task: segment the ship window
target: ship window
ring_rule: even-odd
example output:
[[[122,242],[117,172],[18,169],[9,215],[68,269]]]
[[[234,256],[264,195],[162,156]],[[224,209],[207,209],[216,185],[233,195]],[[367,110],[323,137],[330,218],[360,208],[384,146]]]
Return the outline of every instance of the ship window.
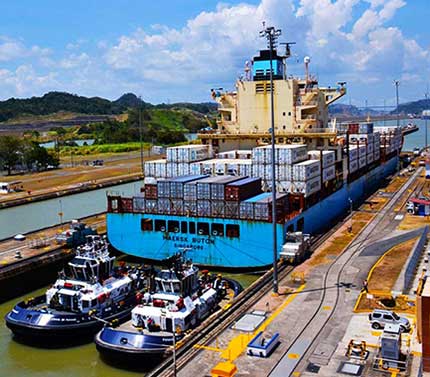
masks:
[[[211,232],[212,236],[223,236],[224,234],[224,225],[222,224],[217,223],[213,223],[211,227]]]
[[[194,234],[196,233],[196,229],[195,224],[194,222],[190,222],[189,225],[189,232],[190,234]]]
[[[239,237],[240,233],[239,229],[239,225],[233,224],[227,224],[226,227],[226,233],[227,237]]]
[[[155,220],[155,231],[159,231],[164,232],[166,231],[166,221],[164,220]]]
[[[187,222],[183,221],[182,221],[181,224],[181,233],[187,233],[187,227],[188,229]]]
[[[288,115],[291,116],[291,112],[288,112]]]
[[[283,116],[287,115],[285,114],[287,113],[283,112]]]
[[[97,299],[93,299],[92,301],[91,299],[91,307],[93,307],[97,305]]]
[[[168,232],[172,232],[177,233],[179,232],[179,221],[168,221]]]
[[[153,221],[150,219],[142,218],[141,221],[141,230],[144,231],[152,231],[153,229]]]
[[[204,223],[198,222],[197,225],[197,233],[200,235],[209,235],[209,225],[208,223]]]
[[[89,301],[85,300],[82,300],[82,308],[85,309],[89,307]]]
[[[304,229],[304,219],[303,217],[301,218],[297,221],[297,231],[303,231]]]

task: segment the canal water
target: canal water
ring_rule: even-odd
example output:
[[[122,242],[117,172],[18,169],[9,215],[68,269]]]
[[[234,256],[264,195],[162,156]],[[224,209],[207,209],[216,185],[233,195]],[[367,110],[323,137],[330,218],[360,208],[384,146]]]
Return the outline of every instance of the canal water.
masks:
[[[3,209],[0,210],[0,240],[6,238],[13,236],[19,233],[24,234],[39,229],[59,224],[61,220],[59,214],[63,213],[63,222],[88,216],[106,211],[107,203],[106,192],[117,192],[123,195],[133,195],[139,193],[142,181],[137,181],[101,189],[66,196],[59,198],[51,199]]]
[[[45,293],[46,288],[31,292],[24,296],[4,303],[0,305],[0,376],[39,377],[128,377],[143,376],[142,372],[135,372],[122,370],[108,365],[101,360],[94,344],[90,343],[69,348],[43,349],[19,343],[13,339],[11,333],[4,323],[3,318],[13,307],[15,303],[29,297],[35,297]],[[258,278],[258,275],[250,274],[233,274],[228,276],[232,277],[246,287]]]

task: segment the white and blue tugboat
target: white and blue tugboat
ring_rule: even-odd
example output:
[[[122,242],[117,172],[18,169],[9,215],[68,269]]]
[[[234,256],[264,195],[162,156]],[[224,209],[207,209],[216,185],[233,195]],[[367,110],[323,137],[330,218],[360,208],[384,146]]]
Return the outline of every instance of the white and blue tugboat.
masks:
[[[235,281],[224,279],[219,275],[212,279],[206,270],[199,276],[199,269],[189,261],[185,261],[181,252],[171,258],[172,265],[170,269],[162,270],[155,276],[155,293],[148,292],[143,295],[142,302],[132,310],[132,319],[117,327],[109,326],[104,327],[95,337],[95,342],[98,350],[105,360],[130,367],[138,365],[142,366],[149,362],[153,363],[161,360],[171,349],[174,342],[173,335],[177,341],[185,336],[186,332],[196,326],[218,308],[221,301],[229,289],[233,290],[235,295],[241,290],[241,286]]]
[[[136,295],[143,287],[145,283],[144,273],[140,268],[114,267],[115,257],[109,255],[107,240],[96,235],[87,236],[86,244],[77,248],[76,255],[68,264],[67,272],[61,271],[57,280],[47,291],[45,295],[19,302],[5,317],[6,323],[15,335],[24,340],[36,340],[41,338],[45,340],[57,340],[65,338],[82,338],[91,336],[102,328],[103,324],[113,321],[120,322],[129,319],[132,308],[136,305]]]

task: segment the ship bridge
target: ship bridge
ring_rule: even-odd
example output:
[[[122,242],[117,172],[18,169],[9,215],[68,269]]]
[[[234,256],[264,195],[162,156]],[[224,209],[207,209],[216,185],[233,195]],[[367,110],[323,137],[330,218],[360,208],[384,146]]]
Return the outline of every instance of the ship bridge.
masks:
[[[306,73],[306,79],[295,78],[287,75],[286,57],[280,56],[275,52],[272,58],[273,76],[273,86],[270,82],[270,50],[262,50],[253,60],[252,64],[247,62],[244,77],[236,81],[235,91],[212,90],[212,97],[218,104],[219,115],[216,129],[200,133],[199,137],[203,143],[212,145],[216,151],[220,151],[232,149],[251,148],[259,144],[270,141],[270,126],[271,122],[270,113],[271,94],[273,90],[274,104],[274,116],[276,143],[304,142],[317,145],[327,145],[331,139],[336,138],[336,133],[328,127],[328,106],[346,94],[346,89],[343,83],[333,88],[329,87],[325,88],[318,86],[318,81],[308,74],[309,60],[305,61]]]

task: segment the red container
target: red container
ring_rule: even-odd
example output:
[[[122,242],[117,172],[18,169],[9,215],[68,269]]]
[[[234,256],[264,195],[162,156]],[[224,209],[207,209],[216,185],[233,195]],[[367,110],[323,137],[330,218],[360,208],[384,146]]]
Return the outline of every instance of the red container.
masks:
[[[245,178],[238,181],[229,184],[225,186],[225,201],[242,201],[262,193],[261,184],[261,178]]]
[[[148,199],[157,199],[158,196],[157,191],[157,185],[155,184],[146,184],[144,189],[145,191],[145,198]]]
[[[133,212],[133,202],[132,198],[121,198],[120,205],[121,212],[126,213]]]

